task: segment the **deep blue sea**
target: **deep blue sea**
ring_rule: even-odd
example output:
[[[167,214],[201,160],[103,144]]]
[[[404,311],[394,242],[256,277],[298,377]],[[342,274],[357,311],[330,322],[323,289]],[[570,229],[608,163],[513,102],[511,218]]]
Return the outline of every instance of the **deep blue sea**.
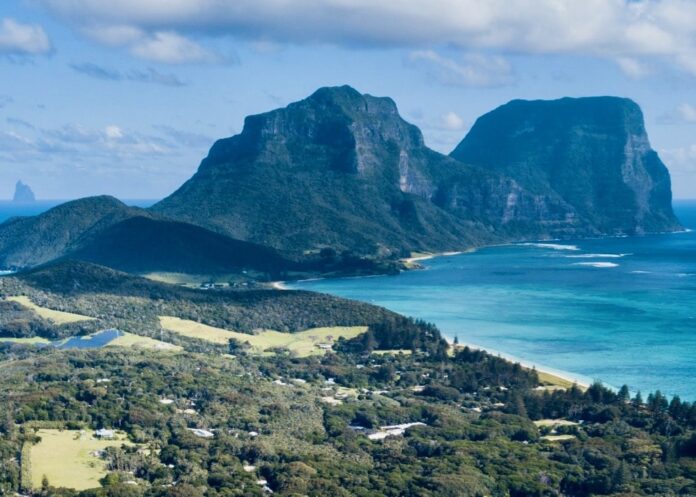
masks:
[[[10,201],[0,201],[0,224],[11,217],[22,216],[31,216],[39,214],[48,210],[62,203],[66,202],[66,200],[47,200],[43,201],[38,201],[33,203],[21,204],[14,203]],[[157,202],[157,200],[121,200],[128,205],[146,208]]]
[[[696,401],[696,235],[695,231],[686,233],[511,245],[486,248],[472,253],[436,258],[422,262],[426,270],[407,272],[394,276],[296,282],[290,287],[324,292],[380,305],[400,313],[424,319],[436,324],[446,336],[493,351],[507,357],[561,372],[586,383],[596,379],[615,387],[627,384],[634,391],[646,392],[657,390]],[[696,230],[696,206],[695,202],[675,202],[675,209],[684,226]]]

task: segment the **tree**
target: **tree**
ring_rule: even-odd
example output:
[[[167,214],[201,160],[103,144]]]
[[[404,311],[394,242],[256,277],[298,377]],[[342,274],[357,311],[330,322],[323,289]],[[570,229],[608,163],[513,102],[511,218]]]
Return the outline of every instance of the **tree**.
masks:
[[[630,400],[630,394],[628,386],[624,384],[621,388],[618,393],[618,397],[619,401],[626,403]]]
[[[523,397],[519,394],[515,394],[513,398],[512,405],[512,413],[522,417],[528,417],[527,411]]]
[[[618,466],[614,472],[612,479],[614,489],[619,490],[623,486],[630,482],[632,476],[629,467],[625,461],[621,461],[621,462]]]
[[[42,494],[47,495],[49,491],[50,487],[49,481],[46,475],[43,475],[42,478],[41,482],[41,486]]]

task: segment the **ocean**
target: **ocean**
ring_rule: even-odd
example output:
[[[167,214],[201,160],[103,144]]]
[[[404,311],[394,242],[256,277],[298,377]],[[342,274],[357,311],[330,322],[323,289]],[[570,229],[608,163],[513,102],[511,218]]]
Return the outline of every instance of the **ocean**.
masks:
[[[404,272],[399,275],[296,282],[288,287],[323,292],[380,305],[400,313],[434,322],[446,336],[537,367],[558,372],[582,382],[600,381],[614,388],[626,384],[635,392],[646,393],[657,390],[669,395],[679,394],[683,399],[696,400],[696,230],[684,233],[517,244],[485,248],[471,253],[438,257],[423,261],[424,270]],[[696,201],[675,202],[675,210],[685,228],[696,229]]]
[[[1,223],[12,217],[25,216],[32,216],[40,214],[54,207],[67,201],[68,200],[45,200],[24,204],[19,204],[9,201],[0,201],[0,223]],[[128,205],[146,208],[157,202],[157,200],[144,200],[121,200]]]

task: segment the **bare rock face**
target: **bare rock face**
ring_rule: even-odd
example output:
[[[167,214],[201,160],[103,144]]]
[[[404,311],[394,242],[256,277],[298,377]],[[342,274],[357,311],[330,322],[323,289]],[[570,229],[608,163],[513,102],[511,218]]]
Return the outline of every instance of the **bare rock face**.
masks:
[[[13,202],[18,203],[32,203],[36,201],[35,196],[31,188],[20,180],[16,184]]]
[[[568,98],[552,101],[513,101],[479,118],[467,136],[450,155],[455,158],[510,177],[530,191],[552,198],[560,198],[571,207],[578,234],[635,234],[678,230],[680,226],[672,211],[670,177],[666,168],[650,145],[639,106],[631,100],[613,97],[593,97],[574,99]]]
[[[285,250],[298,252],[329,247],[361,253],[400,253],[416,250],[452,250],[510,238],[509,232],[534,230],[536,234],[546,234],[546,224],[564,223],[570,209],[559,199],[547,199],[531,193],[514,181],[499,174],[461,163],[427,148],[419,129],[402,120],[392,99],[362,95],[352,88],[346,87],[322,88],[306,99],[268,113],[248,117],[241,135],[217,141],[196,174],[175,193],[155,206],[154,210],[174,218],[198,224],[233,237]],[[523,213],[527,205],[534,208]]]

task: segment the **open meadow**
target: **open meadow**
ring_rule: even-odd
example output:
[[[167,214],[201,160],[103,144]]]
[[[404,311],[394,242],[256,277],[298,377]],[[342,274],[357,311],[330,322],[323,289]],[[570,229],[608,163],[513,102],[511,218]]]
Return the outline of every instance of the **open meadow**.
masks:
[[[36,313],[37,315],[58,325],[67,324],[78,322],[93,320],[94,318],[87,316],[55,310],[43,307],[37,305],[25,296],[10,296],[6,300],[18,303],[24,307],[29,309]]]
[[[39,429],[36,434],[42,440],[37,444],[30,447],[30,463],[31,483],[33,488],[40,488],[45,475],[51,486],[71,488],[81,490],[100,487],[99,480],[107,474],[104,461],[97,454],[108,447],[117,447],[128,443],[125,437],[117,433],[116,438],[109,440],[96,439],[92,434],[84,431],[49,429]]]
[[[232,339],[248,343],[254,353],[261,354],[276,348],[285,348],[299,357],[322,354],[326,351],[319,347],[322,344],[330,344],[341,338],[350,339],[358,336],[367,331],[366,326],[312,328],[301,332],[291,333],[286,333],[270,330],[265,330],[255,334],[240,333],[206,325],[192,321],[169,316],[160,316],[160,325],[166,330],[186,337],[199,339],[218,344],[226,344]]]

